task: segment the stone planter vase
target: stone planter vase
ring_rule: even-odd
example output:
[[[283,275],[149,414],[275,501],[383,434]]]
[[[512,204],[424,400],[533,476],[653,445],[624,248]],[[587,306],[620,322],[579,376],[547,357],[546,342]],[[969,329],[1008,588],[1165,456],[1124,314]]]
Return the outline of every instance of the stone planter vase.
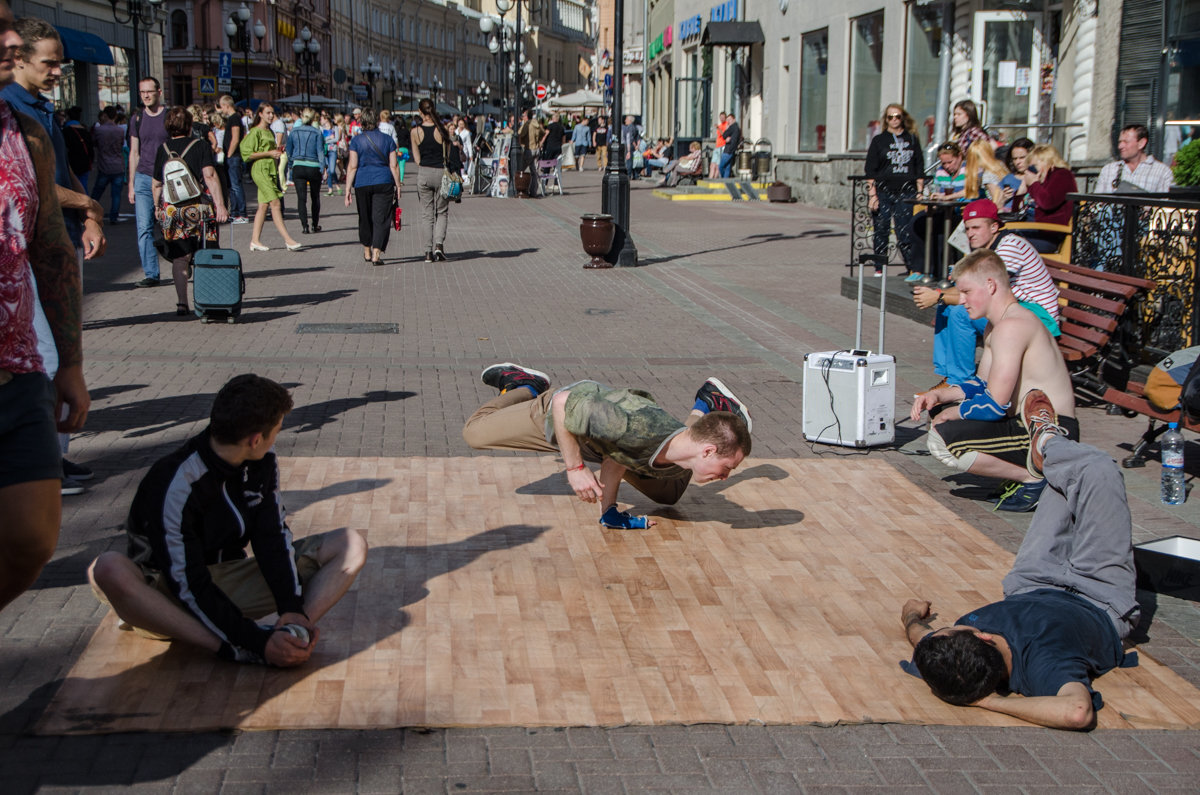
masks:
[[[589,269],[610,268],[614,266],[605,259],[612,247],[615,234],[615,226],[613,222],[613,216],[608,214],[588,214],[581,216],[580,233],[584,251],[592,257],[591,261],[582,267]]]
[[[767,196],[769,202],[791,202],[791,187],[783,183],[775,183],[767,186]]]
[[[531,172],[526,169],[516,172],[514,184],[518,198],[526,198],[530,197],[530,189],[532,177]]]

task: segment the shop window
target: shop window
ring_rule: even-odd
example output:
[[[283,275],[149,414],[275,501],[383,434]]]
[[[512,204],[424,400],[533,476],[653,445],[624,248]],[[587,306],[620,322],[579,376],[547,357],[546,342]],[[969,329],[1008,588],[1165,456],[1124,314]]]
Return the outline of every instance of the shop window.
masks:
[[[904,107],[916,121],[918,137],[923,145],[930,145],[935,129],[939,72],[940,43],[942,34],[941,21],[942,15],[941,6],[913,5],[909,17],[906,53],[906,78]]]
[[[854,19],[852,24],[850,66],[850,96],[847,135],[847,146],[849,150],[856,151],[866,150],[873,136],[879,132],[879,118],[882,105],[882,55],[884,28],[884,16],[883,11]]]
[[[801,41],[801,73],[799,135],[799,151],[825,152],[826,148],[826,122],[828,72],[828,28],[803,35]]]
[[[1183,121],[1200,122],[1200,0],[1172,0],[1168,4],[1168,28],[1170,32],[1167,54],[1166,117],[1167,121]],[[1181,137],[1189,137],[1191,126],[1168,131],[1168,138],[1178,131]]]
[[[186,12],[182,10],[176,10],[172,12],[170,20],[171,40],[171,45],[173,49],[187,49],[188,45],[188,18]]]

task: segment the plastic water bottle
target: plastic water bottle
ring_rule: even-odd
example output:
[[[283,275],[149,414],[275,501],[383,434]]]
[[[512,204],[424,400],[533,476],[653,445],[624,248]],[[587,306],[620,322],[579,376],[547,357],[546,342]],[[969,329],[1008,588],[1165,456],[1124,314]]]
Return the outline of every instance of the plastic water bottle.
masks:
[[[1178,429],[1178,423],[1171,422],[1168,429],[1160,439],[1162,468],[1161,473],[1161,500],[1163,504],[1176,505],[1184,503],[1186,496],[1184,480],[1184,439]]]

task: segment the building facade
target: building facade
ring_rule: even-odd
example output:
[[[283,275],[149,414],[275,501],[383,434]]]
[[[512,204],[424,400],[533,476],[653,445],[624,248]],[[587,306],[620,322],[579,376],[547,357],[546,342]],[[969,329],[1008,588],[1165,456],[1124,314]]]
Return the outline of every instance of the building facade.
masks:
[[[988,128],[1011,139],[1023,136],[1053,142],[1072,163],[1097,163],[1112,158],[1116,130],[1125,123],[1146,123],[1158,132],[1156,146],[1166,146],[1200,114],[1199,66],[1200,0],[1130,0],[1106,4],[1093,0],[958,0],[950,3],[895,0],[847,0],[834,6],[785,0],[650,0],[646,26],[647,130],[654,137],[712,138],[715,117],[721,110],[737,112],[748,144],[760,141],[780,156],[779,173],[806,198],[830,204],[841,203],[827,187],[858,171],[885,104],[900,101],[916,119],[922,142],[932,145],[945,137],[950,105],[965,98],[975,101]],[[950,29],[948,56],[943,60],[943,25]],[[947,102],[939,114],[939,89]]]

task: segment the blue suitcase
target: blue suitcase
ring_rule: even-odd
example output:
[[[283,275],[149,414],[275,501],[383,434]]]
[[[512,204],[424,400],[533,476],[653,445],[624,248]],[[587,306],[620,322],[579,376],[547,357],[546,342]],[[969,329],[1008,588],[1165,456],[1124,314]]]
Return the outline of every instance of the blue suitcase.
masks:
[[[245,291],[245,281],[239,252],[233,249],[204,248],[194,253],[193,266],[193,302],[195,314],[205,323],[223,319],[228,323],[234,323],[241,312],[242,298]]]

